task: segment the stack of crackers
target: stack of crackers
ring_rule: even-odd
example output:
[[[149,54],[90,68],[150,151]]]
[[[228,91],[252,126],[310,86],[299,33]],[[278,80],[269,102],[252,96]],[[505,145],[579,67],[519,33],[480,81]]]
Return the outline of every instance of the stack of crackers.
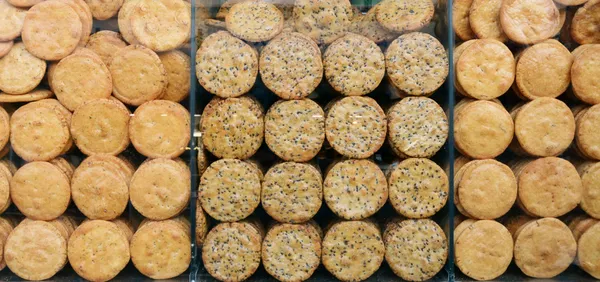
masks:
[[[189,96],[191,75],[190,57],[183,51],[190,39],[192,9],[189,3],[181,0],[86,1],[82,0],[1,0],[0,5],[0,135],[1,158],[11,152],[10,159],[0,160],[0,211],[18,212],[26,218],[22,222],[1,218],[3,232],[0,241],[3,250],[2,267],[6,264],[12,272],[23,279],[36,280],[50,279],[68,263],[82,278],[93,281],[105,281],[114,278],[131,261],[142,274],[155,279],[166,279],[178,276],[188,269],[191,259],[191,234],[188,220],[179,216],[188,206],[191,195],[191,173],[186,162],[179,158],[187,149],[190,138],[190,112],[179,103]],[[138,227],[123,216],[127,210],[131,214],[136,210],[145,221]]]
[[[597,246],[592,247],[597,215],[595,206],[600,205],[595,195],[598,190],[600,159],[596,154],[600,141],[592,131],[600,122],[597,116],[600,90],[597,80],[600,74],[600,24],[600,1],[536,0],[483,1],[466,0],[453,2],[453,28],[460,42],[454,53],[456,91],[463,97],[454,108],[454,129],[456,149],[462,154],[455,161],[454,204],[463,217],[458,218],[455,232],[456,264],[463,274],[478,280],[492,280],[502,275],[513,260],[525,275],[536,278],[549,278],[559,275],[576,260],[582,269],[598,279],[600,271],[590,253],[600,253]]]

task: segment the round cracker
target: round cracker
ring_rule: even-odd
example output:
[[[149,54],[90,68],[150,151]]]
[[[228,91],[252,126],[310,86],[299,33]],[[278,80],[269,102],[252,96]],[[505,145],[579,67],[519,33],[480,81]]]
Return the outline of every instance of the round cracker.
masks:
[[[570,83],[571,77],[570,73],[573,61],[573,57],[567,48],[560,43],[554,40],[549,40],[537,44],[526,49],[519,56],[516,66],[516,84],[521,95],[531,100],[541,97],[549,97],[553,98],[557,97],[566,91]]]
[[[395,152],[402,156],[415,157],[431,157],[437,153],[445,143],[448,137],[449,124],[445,112],[434,100],[424,97],[406,97],[394,105],[387,111],[388,127],[388,140]]]
[[[22,30],[23,24],[27,10],[13,6],[10,2],[17,2],[13,0],[9,1],[5,0],[0,0],[0,41],[9,41],[15,39],[20,36]]]
[[[502,95],[508,91],[513,83],[515,75],[515,60],[510,50],[502,43],[496,40],[490,39],[482,39],[476,41],[465,49],[463,54],[458,59],[456,69],[457,78],[464,91],[470,96],[477,99],[483,99],[487,100],[496,98]]]
[[[23,43],[16,43],[4,57],[0,58],[0,90],[9,94],[24,94],[32,90],[39,85],[44,76],[46,69],[46,64],[43,60],[39,59],[30,53],[28,51]]]
[[[3,107],[0,107],[0,147],[4,147],[8,144],[10,133],[10,117],[9,115]]]
[[[202,258],[203,264],[209,274],[217,279],[225,281],[243,281],[251,276],[258,268],[260,264],[262,235],[250,222],[246,221],[241,222],[227,223],[222,223],[218,225],[209,232],[202,249]]]
[[[119,170],[118,166],[106,159],[117,159],[116,157],[104,155],[97,155],[86,158],[75,170],[71,181],[72,197],[75,204],[81,212],[89,218],[96,219],[110,220],[116,218],[122,214],[126,207],[129,199],[129,180]]]
[[[0,211],[3,212],[9,207],[12,202],[11,200],[10,189],[10,183],[12,176],[13,175],[8,175],[5,173],[0,173]]]
[[[54,95],[50,90],[42,89],[35,89],[25,94],[15,95],[9,95],[6,93],[0,93],[0,103],[17,103],[30,102],[37,101],[53,97]]]
[[[225,20],[228,31],[237,37],[244,40],[254,42],[268,41],[274,37],[282,31],[284,24],[284,18],[282,13],[275,5],[261,1],[244,1],[234,5],[230,8]]]
[[[83,278],[92,281],[108,281],[115,277],[127,264],[130,258],[129,243],[126,237],[114,223],[101,220],[92,220],[83,223],[74,231],[68,242],[68,256],[69,262],[77,274]]]
[[[44,1],[29,9],[24,20],[22,32],[22,39],[28,51],[36,57],[46,60],[59,60],[67,56],[75,50],[79,43],[82,36],[82,24],[77,13],[68,4],[57,1]]]
[[[381,2],[376,14],[377,20],[384,28],[396,32],[405,32],[418,30],[428,25],[432,19],[435,12],[435,8],[433,2],[430,0],[386,0]]]
[[[600,36],[598,33],[598,28],[600,28],[600,1],[596,0],[591,0],[577,10],[572,20],[570,34],[575,41],[580,44],[595,44],[600,43]]]
[[[449,68],[449,64],[447,55],[443,45],[434,37],[428,34],[419,32],[415,32],[402,35],[392,42],[385,52],[386,71],[392,83],[406,95],[421,96],[426,96],[430,95],[442,85],[448,76]],[[384,6],[378,7],[382,11]]]
[[[206,149],[219,158],[233,158],[246,159],[255,154],[262,144],[264,135],[264,116],[260,104],[248,96],[243,96],[238,98],[219,99],[215,97],[210,103],[204,111],[201,121],[202,141]]]
[[[293,16],[295,23],[295,27],[297,31],[308,36],[320,44],[328,44],[345,34],[350,25],[350,21],[353,15],[352,7],[350,1],[346,0],[324,0],[320,1],[304,0],[297,0],[294,7]]]
[[[574,53],[574,60],[571,69],[571,79],[573,92],[578,99],[589,104],[600,104],[600,85],[596,83],[597,79],[600,75],[600,44],[593,44],[581,49],[578,53]]]
[[[581,200],[583,187],[581,179],[575,167],[566,160],[554,157],[545,157],[530,162],[523,167],[522,171],[515,173],[517,177],[519,187],[518,196],[520,201],[527,210],[536,216],[547,217],[556,217],[564,215],[575,208]]]
[[[344,221],[333,224],[326,233],[322,243],[322,262],[326,269],[338,279],[344,281],[358,281],[365,280],[376,272],[384,259],[385,249],[381,234],[381,232],[376,225],[371,222],[362,220],[364,221]]]
[[[131,179],[130,190],[130,194],[131,202],[137,211],[147,218],[157,220],[161,220],[171,218],[177,215],[186,208],[190,197],[190,183],[191,175],[188,166],[180,160],[160,159],[146,160],[137,170]]]
[[[508,0],[502,2],[502,6],[500,12],[500,20],[503,30],[509,39],[520,44],[531,44],[540,42],[555,35],[556,28],[560,23],[559,11],[553,0]]]
[[[96,99],[85,102],[77,108],[73,114],[71,125],[71,134],[76,145],[83,153],[87,155],[102,154],[117,155],[126,149],[129,144],[129,128],[130,112],[121,102],[115,99]]]
[[[306,222],[316,215],[322,205],[323,191],[323,181],[321,173],[317,168],[310,164],[302,163],[287,162],[274,165],[268,170],[264,177],[261,194],[261,198],[262,206],[269,215],[279,222],[292,223]]]
[[[136,6],[139,4],[141,0],[125,0],[121,7],[118,14],[118,24],[119,30],[124,40],[131,44],[141,44],[138,40],[134,35],[132,31],[131,20],[131,15]]]
[[[455,0],[452,5],[452,11],[453,17],[452,21],[453,29],[456,34],[461,40],[465,41],[477,38],[471,27],[470,20],[470,10],[473,0]]]
[[[350,33],[339,38],[329,45],[323,56],[323,63],[325,71],[325,76],[330,85],[337,91],[347,96],[358,96],[368,94],[377,88],[383,79],[385,72],[385,66],[384,55],[380,48],[371,40],[363,36]]]
[[[224,98],[237,97],[247,93],[254,85],[258,72],[258,54],[252,47],[241,40],[234,37],[226,31],[219,31],[207,37],[202,43],[196,54],[196,74],[200,83],[208,92]]]
[[[577,149],[585,156],[596,160],[600,160],[600,136],[597,129],[600,121],[600,106],[592,106],[592,107],[584,109],[581,113],[576,116],[576,131],[575,136],[576,140],[575,144]]]
[[[12,41],[0,42],[0,58],[1,58],[8,54],[12,48],[14,44],[15,43],[11,40]]]
[[[82,54],[74,54],[66,57],[61,60],[53,71],[53,91],[60,102],[71,111],[73,111],[86,102],[96,99],[107,98],[111,95],[113,88],[111,74],[106,66],[102,61],[98,55],[90,56]]]
[[[149,221],[138,229],[132,238],[130,246],[131,258],[134,265],[142,274],[153,279],[167,279],[177,277],[187,270],[191,261],[191,242],[189,233],[189,229],[179,228],[177,227],[179,223],[174,219],[160,221]]]
[[[137,108],[129,124],[129,134],[132,143],[139,153],[152,158],[175,158],[182,154],[186,149],[191,137],[190,130],[190,114],[184,107],[177,103],[165,100],[156,100],[145,103]]]
[[[575,120],[568,106],[563,102],[557,99],[544,97],[536,99],[524,105],[516,110],[514,121],[516,140],[524,151],[529,154],[535,156],[558,156],[567,149],[573,140],[575,133]]]
[[[99,20],[107,20],[117,15],[117,14],[121,8],[125,1],[123,0],[85,0],[90,9],[94,19]]]
[[[304,99],[300,100],[278,101],[270,107],[265,116],[265,141],[271,151],[284,160],[289,161],[304,162],[313,159],[319,152],[325,140],[325,114],[322,108],[316,103],[309,99]]]
[[[355,220],[364,219],[374,214],[383,207],[388,198],[388,188],[386,179],[384,174],[381,170],[374,162],[367,160],[346,160],[334,164],[328,171],[323,184],[323,193],[324,199],[329,208],[338,216],[347,220]]]
[[[180,102],[189,96],[190,88],[190,82],[191,78],[190,69],[190,57],[182,51],[176,50],[171,51],[159,54],[159,57],[166,71],[168,83],[166,88],[160,99],[169,100],[175,102]]]
[[[402,215],[411,218],[423,218],[432,216],[440,210],[446,203],[448,196],[449,187],[448,178],[442,168],[429,159],[419,158],[409,158],[391,167],[388,173],[389,193],[390,202],[396,211]]]
[[[75,166],[65,159],[61,157],[59,157],[49,161],[51,163],[56,166],[66,175],[68,179],[71,179],[73,175]]]
[[[502,225],[496,221],[488,220],[482,220],[473,223],[467,227],[459,236],[455,243],[456,255],[455,253],[457,267],[466,275],[477,280],[491,280],[497,278],[505,272],[511,262],[513,254],[513,241],[510,232]]]
[[[27,164],[18,169],[11,180],[10,188],[12,201],[23,214],[32,219],[41,220],[52,220],[64,213],[70,201],[71,192],[69,179],[66,176],[59,168],[47,162],[39,162],[35,161]]]
[[[600,175],[600,167],[599,163],[595,162],[587,162],[580,164],[577,168],[582,181],[583,189],[582,196],[580,204],[581,208],[589,215],[595,218],[600,218],[600,199],[597,192],[600,187],[600,178],[597,176]]]
[[[15,153],[25,160],[30,161],[45,161],[53,159],[64,152],[62,151],[69,145],[70,135],[67,118],[57,110],[43,105],[42,102],[38,101],[23,106],[13,113],[11,120],[11,144]]]
[[[508,39],[502,28],[500,21],[500,12],[503,0],[473,0],[469,13],[469,20],[471,28],[477,37],[483,39],[495,39],[502,42],[506,42]]]
[[[573,261],[575,257],[577,249],[577,244],[571,232],[567,226],[559,220],[554,218],[544,218],[532,222],[524,226],[517,236],[514,246],[514,257],[516,265],[521,269],[525,275],[536,278],[551,278],[561,273],[568,268]]]
[[[13,273],[22,278],[28,280],[44,280],[50,278],[63,268],[67,261],[67,241],[55,227],[50,223],[42,221],[32,220],[19,224],[8,237],[4,249],[4,257],[9,268]],[[40,240],[32,240],[32,238],[40,238]]]
[[[255,167],[248,163],[240,160],[232,159],[223,159],[212,163],[203,174],[200,180],[200,184],[198,190],[198,197],[200,200],[203,208],[211,217],[221,221],[225,221],[229,222],[243,219],[249,216],[256,208],[260,204],[261,184],[260,178]]]
[[[119,33],[112,31],[107,30],[103,30],[95,33],[91,35],[89,40],[85,47],[90,50],[96,53],[102,60],[107,66],[111,62],[112,56],[123,48],[127,46],[127,44]]]
[[[387,129],[386,115],[374,99],[369,97],[355,96],[349,96],[335,102],[327,112],[326,121],[326,137],[328,141],[335,150],[346,157],[355,158],[368,158],[381,148],[385,141]]]
[[[438,224],[429,219],[422,219],[418,220],[405,220],[387,227],[383,239],[385,243],[385,259],[395,274],[408,281],[424,281],[433,278],[444,266],[446,262],[448,254],[447,245],[447,240],[443,230]]]
[[[600,271],[596,262],[598,261],[598,247],[600,244],[599,240],[600,238],[600,224],[594,224],[593,226],[587,229],[577,242],[578,243],[577,254],[577,261],[579,266],[585,271],[596,279],[600,279]]]
[[[78,44],[80,46],[85,46],[89,39],[92,30],[93,20],[91,12],[87,4],[82,0],[56,0],[66,4],[74,10],[77,14],[80,21],[82,25],[81,36],[80,40]]]
[[[112,76],[113,88],[113,94],[116,98],[129,105],[138,106],[146,102],[156,99],[162,94],[168,83],[166,71],[158,55],[150,49],[140,45],[130,45],[117,52],[112,58],[108,67]]]
[[[262,259],[265,270],[279,281],[303,281],[310,278],[320,264],[321,250],[321,238],[317,229],[309,223],[301,224],[292,224],[278,223],[269,229],[262,244]]]
[[[196,239],[196,245],[200,247],[203,246],[204,242],[205,239],[209,229],[209,218],[205,211],[202,208],[201,204],[200,199],[197,199],[196,204],[196,215],[195,213],[196,223],[195,233]]]
[[[393,40],[398,35],[386,29],[380,25],[376,18],[377,10],[380,5],[374,5],[364,16],[360,14],[352,19],[352,26],[350,27],[350,31],[364,36],[368,38],[376,43]]]
[[[138,4],[132,10],[130,16],[131,31],[137,40],[143,45],[157,52],[161,52],[171,50],[176,48],[183,44],[188,39],[191,28],[191,11],[184,1],[180,0],[139,0]]]

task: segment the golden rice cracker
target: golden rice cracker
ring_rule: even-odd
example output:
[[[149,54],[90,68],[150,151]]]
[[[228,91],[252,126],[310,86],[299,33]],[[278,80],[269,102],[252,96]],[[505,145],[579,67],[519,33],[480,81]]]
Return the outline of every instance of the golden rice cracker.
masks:
[[[557,219],[553,218],[543,218],[534,221],[524,226],[517,236],[514,246],[514,255],[515,263],[525,275],[536,278],[551,278],[561,273],[568,268],[575,258],[577,249],[577,244],[570,230],[564,223]]]
[[[53,90],[58,100],[67,108],[71,111],[73,111],[86,102],[91,100],[110,97],[113,90],[113,84],[110,71],[98,55],[93,56],[81,54],[72,54],[62,59],[53,71],[52,80]]]
[[[321,58],[321,52],[315,42],[308,37],[301,34],[292,32],[294,33],[285,33],[270,41],[262,50],[259,61],[261,78],[267,88],[283,99],[301,99],[306,97],[314,91],[321,81],[323,76],[323,64]]]
[[[408,219],[392,225],[385,234],[383,239],[385,243],[385,259],[394,273],[403,279],[409,281],[424,281],[433,278],[444,266],[446,262],[448,254],[447,245],[448,243],[444,232],[438,224],[429,219]]]
[[[159,57],[155,52],[141,45],[131,45],[120,49],[112,58],[108,66],[112,77],[113,87],[113,95],[118,99],[128,105],[139,106],[144,103],[159,98],[167,86],[168,82],[166,70]]]
[[[469,161],[459,168],[455,170],[454,181],[453,185],[454,189],[453,188],[454,200],[454,204],[459,213],[469,218],[475,218],[467,212],[461,204],[458,191],[459,185],[465,172],[467,168],[474,165],[475,163],[471,161]]]
[[[600,163],[596,162],[585,162],[577,166],[578,171],[582,181],[583,189],[580,206],[589,216],[596,218],[600,218],[600,199],[598,196],[598,190],[600,187]]]
[[[323,192],[323,179],[320,170],[311,164],[290,162],[284,162],[275,165],[269,169],[265,175],[261,193],[261,197],[262,207],[271,217],[280,222],[289,223],[299,223],[308,221],[318,212],[322,204]]]
[[[23,24],[27,10],[22,8],[16,7],[10,3],[15,1],[0,0],[0,41],[10,41],[20,36],[22,30]]]
[[[141,44],[138,40],[134,35],[132,29],[131,20],[131,16],[132,12],[142,0],[124,0],[124,1],[118,13],[118,24],[119,30],[124,40],[130,44]]]
[[[507,92],[510,88],[514,81],[515,73],[515,60],[510,50],[502,43],[496,40],[490,39],[480,39],[475,42],[466,48],[458,59],[456,66],[456,74],[460,85],[469,96],[476,99],[488,100],[496,98]]]
[[[96,155],[86,158],[75,170],[71,182],[72,198],[78,209],[87,217],[91,219],[97,219],[110,220],[116,218],[122,214],[126,207],[129,199],[129,181],[124,174],[115,163],[117,160],[109,161],[117,157],[105,155]]]
[[[200,184],[198,190],[198,197],[201,201],[202,207],[211,217],[220,221],[225,221],[229,222],[241,220],[249,216],[256,208],[260,204],[261,196],[261,181],[256,169],[253,165],[243,161],[234,159],[223,159],[212,163],[203,174],[200,180]]]
[[[77,274],[86,280],[95,281],[108,281],[115,277],[127,264],[130,258],[129,243],[126,236],[122,232],[117,225],[111,222],[102,220],[91,220],[83,223],[75,230],[69,239],[67,248],[69,262]]]
[[[289,161],[304,162],[313,159],[319,152],[325,140],[325,114],[322,108],[316,103],[309,99],[301,99],[303,100],[278,101],[270,107],[265,116],[265,141],[270,150],[283,160]]]
[[[390,167],[387,173],[387,181],[389,185],[389,199],[391,204],[398,213],[409,218],[424,218],[432,216],[440,210],[445,204],[448,198],[449,187],[448,178],[441,167],[429,159],[421,158],[408,158]]]
[[[14,226],[10,220],[6,217],[0,217],[0,245],[3,249],[6,244],[6,240],[8,236],[12,231],[14,227]],[[0,270],[3,270],[6,266],[6,262],[4,258],[4,250],[0,256]]]
[[[463,274],[477,280],[491,280],[497,278],[505,272],[511,262],[513,254],[513,242],[510,232],[501,224],[492,220],[481,220],[473,223],[467,227],[459,236],[455,243],[455,256],[456,264]]]
[[[190,127],[190,113],[181,105],[172,101],[162,100],[157,100],[146,102],[136,109],[134,116],[130,119],[129,128],[129,133],[131,142],[137,150],[141,154],[151,158],[175,158],[182,154],[186,149],[191,138]]]
[[[392,83],[401,91],[406,95],[415,96],[429,96],[439,88],[444,82],[448,76],[449,66],[448,57],[443,45],[434,37],[428,34],[419,32],[414,32],[402,35],[392,42],[385,52],[386,64],[386,71]],[[379,9],[383,9],[382,5]]]
[[[387,124],[385,114],[375,100],[369,97],[355,96],[349,96],[335,102],[327,112],[326,117],[326,137],[330,145],[339,153],[350,158],[368,158],[381,148],[386,139]]]
[[[342,281],[358,281],[365,280],[376,272],[379,268],[384,258],[385,250],[381,232],[377,226],[371,222],[363,220],[358,221],[341,221],[334,224],[328,229],[322,243],[322,262],[326,269],[338,279]]]
[[[544,217],[556,217],[564,215],[575,208],[581,202],[583,190],[582,181],[575,167],[569,162],[563,159],[555,157],[547,157],[534,160],[523,167],[521,172],[517,174],[518,188],[518,197],[526,210],[537,216]]]
[[[390,41],[394,39],[399,35],[386,29],[380,25],[376,18],[377,10],[380,5],[375,5],[369,9],[369,10],[365,15],[359,14],[352,19],[351,26],[348,31],[359,34],[368,38],[376,43],[380,43],[386,41]]]
[[[29,52],[40,59],[47,60],[59,60],[67,56],[75,50],[81,40],[82,34],[82,23],[76,11],[68,4],[58,1],[44,1],[30,8],[26,14],[21,35],[24,44]]]
[[[578,99],[588,104],[600,104],[600,86],[597,82],[597,79],[600,75],[600,44],[593,44],[587,46],[578,53],[574,53],[574,59],[571,71],[571,79],[573,92]]]
[[[365,95],[374,91],[383,79],[385,72],[385,64],[384,55],[380,48],[371,40],[361,35],[350,33],[336,40],[328,46],[323,56],[323,63],[325,72],[325,76],[330,85],[337,91],[346,96],[356,96]]]
[[[454,69],[456,69],[457,63],[460,57],[468,47],[469,47],[474,43],[478,41],[476,39],[472,39],[464,42],[454,48],[453,59],[453,60]],[[466,91],[463,88],[458,80],[458,76],[456,74],[454,77],[454,83],[457,94],[459,94],[465,97],[470,97]]]
[[[247,159],[254,155],[261,145],[264,138],[264,116],[262,108],[259,103],[249,96],[244,96],[237,98],[232,98],[222,99],[215,97],[204,111],[201,121],[202,142],[206,149],[218,158],[232,158]]]
[[[344,160],[334,164],[328,169],[323,186],[323,191],[324,199],[329,208],[338,216],[347,220],[356,220],[368,218],[382,208],[388,198],[388,187],[385,175],[375,163],[369,160]]]
[[[420,30],[422,28],[428,25],[434,16],[434,3],[430,0],[385,0],[381,2],[376,14],[377,21],[385,28],[394,32],[404,32]]]
[[[575,140],[576,147],[585,157],[593,159],[600,160],[600,136],[597,131],[598,126],[600,122],[600,106],[593,106],[585,109],[581,115],[577,115],[576,122]]]
[[[196,239],[196,246],[201,247],[203,244],[209,229],[209,224],[210,224],[208,215],[207,214],[202,208],[201,204],[200,199],[197,199],[196,204],[196,215],[195,213],[196,223],[195,233]]]
[[[5,147],[8,143],[10,134],[10,117],[6,110],[2,107],[0,105],[0,148],[1,148]]]
[[[110,62],[113,55],[123,48],[127,46],[127,44],[119,33],[113,31],[105,30],[101,30],[91,35],[89,40],[85,47],[90,50],[96,53],[102,60],[107,66]]]
[[[196,54],[196,73],[199,83],[209,92],[223,98],[238,97],[250,91],[254,84],[259,70],[258,59],[258,53],[252,47],[241,40],[234,37],[229,33],[225,31],[219,31],[207,37],[202,43]]]
[[[86,155],[102,154],[117,155],[126,149],[130,142],[129,137],[129,122],[131,114],[124,104],[115,99],[95,99],[85,102],[74,111],[71,124],[71,134],[76,146]]]
[[[123,0],[85,0],[90,9],[94,19],[99,20],[107,20],[116,16],[121,8],[125,1]]]
[[[567,105],[563,102],[554,98],[545,97],[536,99],[527,103],[513,111],[515,116],[514,120],[515,128],[515,140],[522,150],[529,155],[545,157],[546,156],[557,156],[564,152],[569,146],[573,140],[575,133],[575,120],[571,111]]]
[[[84,0],[55,0],[66,4],[75,11],[78,17],[81,22],[81,37],[79,41],[78,46],[85,46],[89,39],[90,35],[92,31],[93,20],[90,8],[85,2]]]
[[[42,105],[40,101],[24,105],[14,112],[11,118],[11,131],[10,142],[13,149],[17,155],[27,161],[48,161],[60,155],[69,143],[71,139],[68,122],[65,116],[56,109]]]
[[[188,40],[191,27],[191,10],[185,1],[180,0],[139,0],[129,16],[132,33],[141,44],[157,52],[162,52],[171,50],[177,48]]]
[[[517,181],[511,168],[504,164],[492,159],[486,160],[476,160],[472,161],[472,165],[465,169],[457,188],[461,205],[467,212],[471,216],[478,219],[493,219],[498,218],[507,213],[513,205],[517,196]]]
[[[470,25],[477,38],[484,39],[495,39],[502,42],[506,42],[508,39],[502,28],[500,21],[500,12],[503,0],[473,0],[469,13],[469,19]]]
[[[48,107],[56,111],[65,118],[67,125],[70,125],[72,120],[72,113],[66,108],[56,99],[43,99],[36,102],[36,106]],[[69,138],[66,143],[63,147],[61,154],[65,154],[69,152],[73,147],[73,143],[72,138]]]
[[[8,54],[9,52],[12,48],[14,44],[14,41],[10,40],[12,41],[0,42],[0,58],[1,58]]]
[[[39,85],[44,76],[46,69],[46,62],[30,54],[23,43],[16,43],[5,56],[0,58],[0,91],[5,92],[0,95],[1,99],[8,94],[18,95],[19,94],[25,94],[33,90]],[[6,97],[10,99],[11,97]]]
[[[578,44],[596,44],[600,43],[600,35],[598,31],[600,27],[600,1],[596,0],[590,0],[582,7],[578,8],[573,18],[570,31],[572,37]]]
[[[163,95],[162,93],[161,99],[168,100],[175,102],[180,102],[189,96],[190,88],[190,82],[191,78],[190,69],[190,57],[182,51],[176,50],[171,51],[159,54],[159,57],[166,71],[168,83]]]
[[[582,235],[590,228],[596,224],[598,220],[589,217],[585,215],[579,215],[572,217],[570,215],[565,218],[565,224],[567,224],[574,237],[575,241],[578,242]]]
[[[293,18],[295,22],[295,27],[297,31],[308,36],[319,44],[328,44],[343,36],[350,26],[351,20],[354,15],[350,1],[346,0],[323,0],[319,1],[309,0],[296,0],[293,12]]]
[[[171,218],[177,215],[186,208],[189,202],[191,190],[190,185],[191,174],[189,169],[185,163],[179,159],[174,160],[158,158],[145,161],[137,170],[131,179],[130,188],[130,196],[131,202],[135,209],[147,218],[155,220],[161,220]]]
[[[321,237],[318,230],[310,223],[296,224],[278,223],[269,229],[262,244],[262,261],[266,271],[272,276],[281,281],[303,281],[309,279],[320,264],[321,252]]]
[[[71,179],[75,169],[74,165],[65,159],[61,157],[58,157],[54,159],[49,161],[49,162],[57,167],[66,175],[69,180]]]
[[[388,140],[394,151],[403,156],[414,157],[431,157],[437,153],[447,140],[449,127],[448,120],[444,111],[434,100],[424,97],[406,97],[392,106],[387,112],[388,125]]]
[[[500,12],[500,21],[503,30],[509,39],[519,44],[532,44],[537,43],[554,36],[557,28],[560,24],[559,10],[552,0],[508,0],[502,2],[502,6]]]
[[[600,280],[600,270],[597,263],[598,259],[598,255],[600,243],[598,240],[600,239],[600,225],[596,222],[590,227],[581,235],[577,241],[578,246],[577,249],[577,265],[582,269],[595,278]]]
[[[187,270],[191,261],[191,250],[190,229],[178,228],[179,224],[176,219],[159,221],[149,221],[138,229],[135,233],[131,241],[130,246],[131,259],[135,267],[144,275],[153,279],[167,279],[177,277]]]
[[[520,55],[516,65],[516,77],[515,81],[520,94],[529,100],[544,97],[556,98],[567,90],[571,80],[571,66],[573,62],[573,57],[567,48],[559,42],[555,40],[548,40],[534,45],[524,50]]]
[[[44,221],[34,220],[29,220],[21,223],[12,231],[6,240],[4,248],[4,258],[9,269],[20,278],[28,280],[42,280],[49,279],[62,269],[67,262],[67,241],[55,227],[50,223]]]
[[[453,16],[452,23],[453,29],[458,38],[464,41],[470,40],[476,38],[476,34],[474,33],[470,23],[470,11],[473,0],[455,0],[452,5],[452,12]]]
[[[243,281],[250,277],[259,267],[261,258],[261,249],[262,235],[258,229],[253,226],[249,221],[244,220],[240,222],[224,223],[220,223],[210,231],[206,237],[202,250],[202,258],[203,264],[209,274],[217,279],[224,281]]]
[[[270,40],[282,31],[284,24],[284,17],[281,11],[273,4],[262,1],[243,1],[234,5],[230,8],[225,20],[227,30],[237,37],[244,40],[252,42],[260,42]]]
[[[453,243],[455,244],[457,240],[460,236],[469,226],[478,221],[478,220],[473,219],[466,217],[465,218],[465,219],[460,222],[461,223],[456,224],[456,218],[455,221],[455,226],[453,234],[454,234],[454,241]]]
[[[475,159],[482,159],[493,158],[503,153],[510,144],[513,137],[514,129],[514,124],[512,118],[503,106],[491,101],[485,101],[470,100],[460,109],[455,109],[454,121],[455,125],[454,129],[455,143],[456,147],[462,154]]]

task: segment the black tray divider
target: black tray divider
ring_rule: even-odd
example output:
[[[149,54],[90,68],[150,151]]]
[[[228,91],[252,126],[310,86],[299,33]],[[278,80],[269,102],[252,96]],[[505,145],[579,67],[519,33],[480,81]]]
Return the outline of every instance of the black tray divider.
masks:
[[[452,12],[453,0],[448,0],[446,10],[448,22],[446,29],[448,37],[447,41],[448,43],[449,65],[448,84],[448,116],[449,124],[448,147],[448,159],[449,165],[448,176],[449,182],[448,213],[448,262],[447,266],[449,281],[455,281],[454,252],[454,217],[455,213],[454,200],[454,162],[455,158],[454,129],[454,116],[455,94],[454,78],[455,74],[454,65],[454,48],[455,36],[452,25]]]

